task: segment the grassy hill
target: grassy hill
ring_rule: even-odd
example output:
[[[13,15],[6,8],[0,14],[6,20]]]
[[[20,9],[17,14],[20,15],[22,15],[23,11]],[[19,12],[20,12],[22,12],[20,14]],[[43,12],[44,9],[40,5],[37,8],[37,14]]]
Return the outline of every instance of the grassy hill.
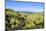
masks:
[[[40,13],[36,13],[32,14],[32,12],[23,12],[15,11],[12,9],[5,9],[5,15],[6,19],[5,17],[6,30],[20,30],[33,29],[39,29],[42,28],[40,29],[44,28],[44,16]]]

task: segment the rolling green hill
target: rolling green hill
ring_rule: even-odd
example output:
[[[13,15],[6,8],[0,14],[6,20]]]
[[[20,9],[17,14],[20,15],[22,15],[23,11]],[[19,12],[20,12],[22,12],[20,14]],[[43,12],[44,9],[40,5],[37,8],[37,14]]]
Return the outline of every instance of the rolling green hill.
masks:
[[[6,30],[21,30],[25,29],[23,30],[30,29],[39,29],[42,28],[40,29],[44,28],[44,16],[40,13],[31,14],[33,13],[31,12],[23,12],[15,11],[12,9],[5,9],[5,15],[6,19],[5,17]]]

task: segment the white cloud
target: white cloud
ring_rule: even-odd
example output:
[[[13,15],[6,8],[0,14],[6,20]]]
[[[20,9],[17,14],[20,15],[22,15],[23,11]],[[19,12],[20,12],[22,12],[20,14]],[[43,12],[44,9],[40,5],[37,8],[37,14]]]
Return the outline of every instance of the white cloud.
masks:
[[[24,11],[35,12],[42,12],[44,10],[39,10],[32,8],[15,8],[16,11]]]

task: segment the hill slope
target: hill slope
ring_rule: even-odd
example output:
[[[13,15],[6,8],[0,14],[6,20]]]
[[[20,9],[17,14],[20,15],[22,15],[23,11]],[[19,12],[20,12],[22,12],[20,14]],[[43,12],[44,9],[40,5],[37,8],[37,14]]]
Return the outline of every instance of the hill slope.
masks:
[[[35,29],[40,28],[38,29],[43,28],[44,28],[44,16],[42,14],[38,13],[33,14],[29,12],[17,12],[11,9],[5,9],[5,14],[6,18],[5,18],[6,30],[12,29],[11,30],[13,29],[14,31],[14,29],[17,30],[30,29]],[[25,15],[24,16],[24,14],[25,14]],[[29,14],[31,15],[28,15]]]

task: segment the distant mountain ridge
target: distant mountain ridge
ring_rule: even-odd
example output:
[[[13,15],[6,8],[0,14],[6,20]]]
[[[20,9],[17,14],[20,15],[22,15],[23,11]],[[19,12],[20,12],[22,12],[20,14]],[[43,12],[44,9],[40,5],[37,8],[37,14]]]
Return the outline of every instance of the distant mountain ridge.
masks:
[[[22,13],[27,13],[32,14],[32,12],[21,11],[17,11],[15,12]]]

